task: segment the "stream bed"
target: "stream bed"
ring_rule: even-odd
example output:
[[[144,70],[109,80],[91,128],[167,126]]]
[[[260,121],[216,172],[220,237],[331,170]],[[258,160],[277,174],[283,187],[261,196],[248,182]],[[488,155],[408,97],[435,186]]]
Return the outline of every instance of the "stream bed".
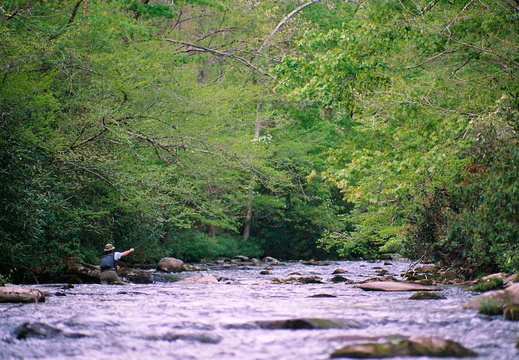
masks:
[[[333,351],[347,344],[377,340],[390,335],[423,335],[453,340],[478,353],[477,360],[519,360],[519,350],[514,347],[519,337],[519,323],[478,314],[475,310],[462,309],[462,304],[477,294],[454,286],[440,286],[437,293],[446,297],[440,300],[410,300],[411,292],[392,292],[364,291],[353,284],[335,283],[330,280],[335,269],[345,269],[344,277],[356,281],[375,277],[380,269],[397,278],[409,268],[409,262],[332,261],[323,266],[307,265],[296,261],[274,266],[268,275],[261,275],[264,266],[216,268],[201,272],[182,272],[178,280],[211,275],[225,279],[215,283],[159,282],[148,284],[113,285],[81,284],[65,289],[63,285],[33,285],[47,294],[46,302],[33,304],[0,304],[0,359],[164,359],[187,360],[204,359],[239,360],[310,360],[329,359]],[[253,325],[258,322],[303,318],[337,319],[350,326],[339,329],[267,329]],[[27,322],[51,329],[45,336],[34,336],[17,339],[17,329]],[[320,277],[323,283],[269,283],[274,278],[286,278],[299,275]]]

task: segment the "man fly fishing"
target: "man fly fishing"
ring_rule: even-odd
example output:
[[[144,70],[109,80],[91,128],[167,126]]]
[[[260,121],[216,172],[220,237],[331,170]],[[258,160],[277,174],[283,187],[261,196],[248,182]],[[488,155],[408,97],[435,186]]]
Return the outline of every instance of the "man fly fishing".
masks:
[[[118,267],[117,262],[124,256],[126,256],[133,252],[134,252],[134,248],[132,248],[123,252],[115,252],[115,247],[111,244],[106,244],[103,255],[102,255],[100,264],[101,272],[100,278],[101,284],[126,284],[128,283],[120,279],[117,273]]]

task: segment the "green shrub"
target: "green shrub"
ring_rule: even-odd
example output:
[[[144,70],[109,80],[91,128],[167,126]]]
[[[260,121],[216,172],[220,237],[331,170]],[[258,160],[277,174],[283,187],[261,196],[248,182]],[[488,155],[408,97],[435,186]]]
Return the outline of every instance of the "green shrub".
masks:
[[[261,250],[258,245],[249,241],[245,242],[240,237],[227,235],[212,237],[207,234],[193,231],[180,234],[173,238],[168,245],[169,255],[180,259],[186,262],[198,262],[207,259],[214,259],[218,257],[233,257],[238,255],[242,255],[252,257],[257,257],[261,255]]]
[[[9,282],[9,281],[8,277],[4,276],[0,274],[0,286],[3,286]]]

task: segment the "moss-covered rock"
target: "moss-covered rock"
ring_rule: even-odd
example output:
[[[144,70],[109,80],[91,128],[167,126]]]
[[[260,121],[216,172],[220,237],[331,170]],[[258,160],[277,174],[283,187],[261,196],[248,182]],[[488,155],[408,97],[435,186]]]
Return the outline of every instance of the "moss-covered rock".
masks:
[[[476,356],[477,354],[473,351],[464,347],[456,342],[439,338],[429,337],[417,337],[398,338],[394,341],[389,341],[382,343],[376,342],[355,344],[347,345],[331,354],[331,358],[386,358],[402,356],[460,357]]]
[[[475,309],[479,309],[483,306],[488,303],[492,304],[496,304],[502,311],[506,305],[519,304],[519,283],[515,283],[503,290],[496,290],[487,292],[481,295],[477,296],[473,298],[463,305],[464,308]]]
[[[409,299],[416,300],[429,300],[446,299],[445,296],[437,294],[438,293],[427,291],[419,291],[410,296]]]

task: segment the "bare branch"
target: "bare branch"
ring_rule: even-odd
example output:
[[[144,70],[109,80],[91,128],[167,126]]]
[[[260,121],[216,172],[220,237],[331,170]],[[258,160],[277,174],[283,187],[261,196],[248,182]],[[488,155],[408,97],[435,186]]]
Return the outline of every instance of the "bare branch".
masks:
[[[71,26],[74,21],[78,11],[79,7],[83,1],[84,0],[78,0],[75,5],[72,12],[70,17],[66,25],[67,27]]]
[[[115,188],[115,186],[108,178],[97,172],[84,166],[71,162],[65,160],[61,160],[62,163],[68,165],[78,168],[95,176],[99,178],[108,184]]]
[[[456,52],[458,51],[453,49],[451,50],[447,50],[436,55],[418,64],[405,67],[401,68],[393,68],[391,69],[400,70],[408,70],[420,67],[445,55]]]
[[[237,61],[242,64],[265,76],[272,78],[274,78],[272,75],[255,66],[245,58],[235,55],[198,45],[178,40],[166,38],[165,41],[169,42],[183,45],[189,47],[184,52],[207,52],[221,57],[225,57],[230,58]]]
[[[449,27],[457,20],[459,19],[459,18],[465,11],[475,0],[470,0],[463,8],[460,13],[453,18],[445,27],[440,33],[442,33],[446,31],[449,31]]]
[[[320,0],[312,0],[300,6],[284,17],[281,22],[277,25],[273,32],[272,32],[258,49],[258,51],[260,51],[267,46],[271,39],[288,21],[299,12],[305,8],[315,3],[320,2]]]
[[[439,0],[432,0],[427,6],[422,9],[418,15],[421,16],[422,16],[427,12],[433,8]]]
[[[431,103],[430,101],[416,100],[414,100],[410,101],[424,106],[425,106],[448,113],[452,113],[466,116],[470,118],[473,118],[481,116],[481,114],[472,113],[455,110],[450,109],[446,108],[440,107]]]
[[[51,36],[50,37],[51,41],[52,40],[58,37],[64,33],[65,29],[69,28],[73,23],[76,17],[78,9],[83,1],[84,0],[77,0],[76,4],[74,6],[68,21],[67,22],[67,23],[62,30]]]
[[[83,145],[88,142],[92,141],[100,136],[108,130],[103,119],[103,126],[102,130],[93,135],[86,139],[78,143],[77,143],[80,137],[84,134],[86,129],[90,124],[90,123],[85,124],[85,125],[76,139],[70,146],[69,148],[72,150],[77,148]]]
[[[205,35],[198,39],[196,40],[198,41],[202,41],[209,37],[211,37],[219,33],[228,32],[233,33],[231,32],[235,29],[234,28],[230,28],[228,29],[217,29]]]

